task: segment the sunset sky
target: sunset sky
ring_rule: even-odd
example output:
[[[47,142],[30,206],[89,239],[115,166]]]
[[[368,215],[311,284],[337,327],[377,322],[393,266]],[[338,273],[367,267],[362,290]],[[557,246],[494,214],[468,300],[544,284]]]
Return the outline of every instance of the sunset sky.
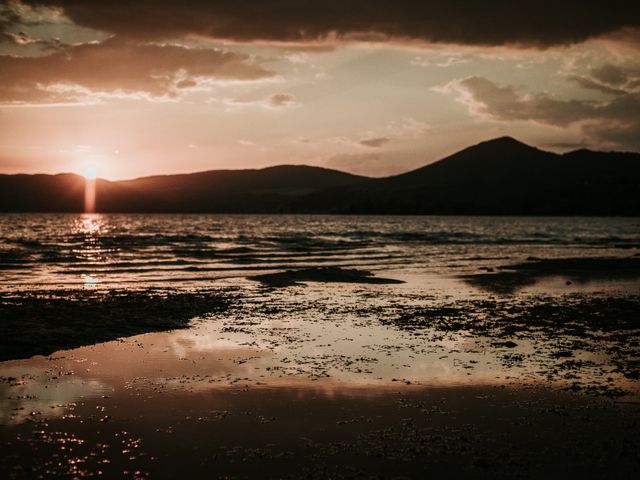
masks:
[[[631,2],[458,1],[290,0],[161,1],[107,2],[103,0],[0,1],[0,173],[78,172],[94,167],[101,178],[120,179],[146,175],[226,168],[256,168],[285,163],[317,165],[373,176],[397,173],[424,165],[471,144],[497,136],[510,135],[541,148],[560,151],[582,148],[640,151],[640,9]]]

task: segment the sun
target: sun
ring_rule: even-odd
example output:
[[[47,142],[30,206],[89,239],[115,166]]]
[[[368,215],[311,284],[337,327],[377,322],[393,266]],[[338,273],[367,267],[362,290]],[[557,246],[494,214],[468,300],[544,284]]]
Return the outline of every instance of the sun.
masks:
[[[90,165],[86,167],[85,168],[83,174],[84,178],[88,180],[95,180],[97,176],[97,169],[94,165]]]

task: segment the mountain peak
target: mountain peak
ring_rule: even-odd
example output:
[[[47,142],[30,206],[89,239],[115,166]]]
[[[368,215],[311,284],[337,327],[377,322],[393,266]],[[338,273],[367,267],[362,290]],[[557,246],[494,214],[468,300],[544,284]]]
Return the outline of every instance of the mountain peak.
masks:
[[[453,155],[448,158],[459,158],[469,160],[469,158],[484,158],[488,157],[495,158],[511,158],[515,157],[528,156],[533,154],[546,153],[534,147],[519,141],[509,136],[504,136],[481,142],[475,145],[469,147]]]
[[[513,148],[515,147],[522,148],[532,149],[535,148],[522,142],[512,137],[508,136],[503,136],[488,140],[480,143],[470,148],[485,146],[495,148]]]

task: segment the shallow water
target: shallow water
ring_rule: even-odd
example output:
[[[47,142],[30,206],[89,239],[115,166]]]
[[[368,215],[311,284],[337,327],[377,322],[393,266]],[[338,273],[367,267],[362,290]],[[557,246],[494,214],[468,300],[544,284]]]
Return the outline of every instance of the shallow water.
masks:
[[[321,266],[360,268],[404,276],[428,274],[459,274],[498,264],[524,260],[532,256],[543,258],[632,254],[640,252],[640,221],[636,219],[614,218],[519,218],[497,217],[375,217],[277,215],[64,215],[11,214],[0,216],[0,281],[4,290],[27,287],[54,288],[77,285],[114,287],[120,285],[143,287],[171,283],[172,287],[210,285],[226,278],[236,278],[285,269]]]

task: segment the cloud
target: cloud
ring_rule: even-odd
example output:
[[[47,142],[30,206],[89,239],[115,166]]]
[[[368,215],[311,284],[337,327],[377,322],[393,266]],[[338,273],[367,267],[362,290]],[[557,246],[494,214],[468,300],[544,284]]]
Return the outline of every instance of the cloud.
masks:
[[[387,144],[392,141],[390,140],[392,139],[385,137],[377,137],[373,138],[369,138],[361,140],[360,141],[359,143],[364,146],[378,148]]]
[[[22,45],[34,42],[21,43],[21,41],[30,37],[24,30],[34,27],[49,26],[55,26],[60,27],[62,24],[70,22],[63,17],[61,10],[57,7],[51,8],[40,5],[29,5],[19,0],[0,0],[0,44],[4,41],[15,42]]]
[[[616,95],[621,95],[640,92],[640,69],[631,67],[626,68],[618,65],[606,64],[599,67],[592,69],[584,76],[575,75],[569,78],[584,88],[598,91],[602,93]]]
[[[238,41],[307,42],[330,39],[341,39],[358,41],[409,40],[432,43],[447,43],[471,45],[513,45],[533,47],[544,47],[582,42],[588,39],[640,27],[640,8],[632,2],[585,2],[581,0],[567,0],[552,4],[535,0],[523,0],[515,6],[512,1],[502,0],[473,1],[465,0],[396,0],[392,2],[385,0],[312,0],[303,2],[299,0],[218,0],[214,2],[206,0],[137,0],[133,2],[94,0],[26,0],[28,4],[61,7],[67,16],[78,25],[133,38],[150,39],[198,36]]]
[[[615,65],[607,64],[592,70],[592,76],[601,82],[606,84],[615,85],[620,85],[624,84],[627,80],[630,73],[621,67]]]
[[[602,93],[614,95],[622,95],[626,93],[624,90],[612,87],[603,83],[597,81],[591,78],[582,76],[572,76],[568,78],[573,81],[579,85],[583,88],[590,90],[594,90],[598,91]]]
[[[440,54],[427,57],[417,56],[410,62],[410,65],[418,67],[431,67],[446,68],[457,65],[468,63],[472,60],[469,58],[460,54]]]
[[[405,117],[400,120],[390,122],[387,126],[388,131],[397,139],[409,139],[422,138],[434,128],[429,124],[425,122],[417,120],[411,117]]]
[[[440,90],[441,92],[454,91],[458,93],[460,101],[468,106],[471,112],[478,116],[505,121],[524,120],[531,120],[558,126],[566,126],[588,116],[594,112],[594,103],[574,100],[565,101],[555,99],[547,94],[529,95],[520,95],[513,86],[501,86],[483,77],[472,76],[452,82]]]
[[[154,99],[175,97],[179,90],[195,85],[198,80],[245,81],[267,78],[274,75],[247,55],[214,49],[187,48],[173,45],[138,44],[113,38],[104,42],[70,46],[44,56],[32,57],[0,56],[0,103],[60,103],[86,101],[88,96],[103,98],[107,96],[134,97]]]
[[[10,32],[4,32],[3,35],[8,41],[17,45],[27,45],[37,43],[39,39],[36,39],[21,31],[16,33]]]
[[[473,114],[486,118],[504,122],[521,121],[532,121],[543,124],[565,128],[576,124],[587,138],[599,144],[625,148],[640,149],[640,95],[633,92],[622,92],[612,100],[599,102],[573,99],[566,100],[558,99],[546,93],[534,94],[521,94],[512,86],[501,86],[483,77],[474,76],[455,81],[438,90],[442,92],[457,92],[459,100],[468,106]],[[618,84],[623,84],[623,79],[617,79]]]
[[[197,86],[197,82],[191,79],[185,79],[177,82],[175,85],[176,88],[181,89],[193,88],[193,87]]]
[[[25,46],[34,45],[38,46],[42,52],[49,52],[67,47],[70,45],[65,45],[59,38],[55,37],[47,40],[33,37],[22,31],[16,33],[12,32],[3,32],[0,36],[0,44],[4,42],[23,47]]]
[[[270,97],[268,101],[271,106],[275,108],[280,108],[285,107],[285,108],[297,106],[298,104],[294,96],[290,94],[284,93],[277,93],[279,94],[274,94]]]
[[[389,122],[376,130],[370,130],[362,133],[358,136],[336,136],[318,139],[313,139],[306,137],[295,138],[295,143],[313,146],[320,146],[324,148],[333,148],[338,144],[342,148],[346,146],[352,151],[361,152],[365,150],[371,151],[373,149],[383,150],[387,154],[413,143],[422,141],[433,128],[427,123],[417,120],[411,117],[405,117]],[[352,155],[361,155],[359,152]],[[368,152],[362,155],[370,155]]]
[[[223,103],[231,110],[248,107],[259,107],[268,110],[279,110],[297,108],[301,106],[300,104],[293,95],[286,93],[276,93],[266,98],[256,99],[224,99]]]

